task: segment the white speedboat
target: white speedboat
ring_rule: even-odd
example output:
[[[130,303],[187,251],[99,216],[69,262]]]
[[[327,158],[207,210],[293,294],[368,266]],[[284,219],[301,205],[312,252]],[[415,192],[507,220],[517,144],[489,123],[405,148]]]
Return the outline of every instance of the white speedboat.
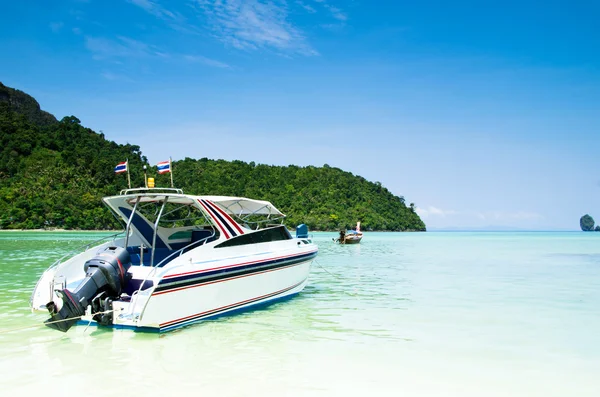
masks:
[[[31,306],[34,311],[49,311],[51,318],[45,322],[49,327],[65,332],[79,321],[106,326],[154,331],[168,331],[208,318],[271,302],[299,293],[306,285],[311,264],[319,250],[309,237],[305,225],[298,226],[294,238],[282,223],[284,215],[269,202],[238,197],[188,195],[177,189],[154,188],[150,189],[128,189],[115,196],[106,197],[102,200],[125,225],[125,231],[66,259],[61,259],[43,273],[32,294]]]

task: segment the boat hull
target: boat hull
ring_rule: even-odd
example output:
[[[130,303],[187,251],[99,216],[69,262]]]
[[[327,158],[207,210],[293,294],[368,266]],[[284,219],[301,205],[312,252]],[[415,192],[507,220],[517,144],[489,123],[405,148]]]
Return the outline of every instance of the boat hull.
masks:
[[[264,246],[253,254],[242,249],[234,257],[206,259],[202,262],[190,263],[190,257],[193,253],[183,256],[179,259],[180,265],[174,263],[173,270],[165,270],[162,276],[155,275],[154,268],[135,266],[129,270],[140,285],[145,279],[152,280],[153,287],[134,294],[129,301],[117,300],[113,302],[113,324],[107,327],[122,329],[129,329],[142,332],[165,332],[196,323],[208,318],[232,314],[266,305],[300,293],[307,284],[311,264],[318,252],[315,246],[289,241],[285,243]],[[53,300],[52,285],[56,283],[52,280],[56,275],[56,267],[42,277],[32,296],[32,308],[36,311],[47,311],[42,303]],[[72,267],[76,270],[90,254],[86,253],[72,259]],[[80,319],[79,324],[98,325],[89,313]],[[72,270],[71,290],[74,290],[81,281],[75,281],[82,276]],[[257,253],[268,246],[267,253]],[[89,251],[97,251],[97,247]]]
[[[346,237],[344,241],[344,244],[357,244],[361,242],[362,236],[358,237]]]
[[[150,298],[142,316],[138,320],[138,327],[154,328],[162,332],[168,331],[195,323],[205,319],[228,314],[248,309],[254,306],[263,305],[301,292],[307,283],[312,258],[301,262],[291,264],[272,270],[257,271],[252,273],[239,275],[232,271],[230,277],[214,281],[204,281],[200,280],[195,284],[163,290],[157,288]]]
[[[212,314],[203,317],[179,326],[162,328],[154,326],[142,326],[122,324],[113,324],[109,326],[101,326],[94,320],[90,318],[84,318],[78,321],[76,325],[88,327],[92,326],[118,330],[126,330],[138,333],[164,333],[185,327],[200,323],[207,320],[213,320],[221,317],[234,316],[241,313],[262,309],[274,304],[283,302],[292,299],[301,293],[304,286],[297,291],[287,294],[283,294],[276,297],[262,300],[258,302],[249,304]]]

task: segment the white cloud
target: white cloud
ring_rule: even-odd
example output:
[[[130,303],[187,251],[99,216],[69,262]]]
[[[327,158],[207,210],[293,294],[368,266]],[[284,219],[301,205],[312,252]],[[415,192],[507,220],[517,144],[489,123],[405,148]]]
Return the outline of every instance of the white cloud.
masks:
[[[274,2],[262,2],[258,0],[234,0],[220,1],[196,0],[199,8],[206,16],[211,29],[217,38],[227,44],[239,49],[250,50],[269,48],[288,53],[295,53],[305,55],[319,55],[316,51],[308,44],[302,32],[288,21],[288,12],[287,5],[284,1]]]
[[[120,63],[123,58],[150,58],[175,61],[179,61],[183,60],[187,62],[197,63],[212,67],[224,69],[232,69],[229,64],[213,59],[199,55],[179,54],[168,53],[163,51],[157,47],[138,40],[123,36],[119,36],[114,40],[98,37],[85,36],[85,42],[86,48],[93,54],[93,58],[97,60],[109,60],[114,63]],[[108,80],[124,80],[123,76],[113,74],[109,72],[106,72],[101,75]]]
[[[525,211],[520,211],[516,212],[510,213],[508,215],[511,219],[520,220],[537,220],[544,219],[544,216],[538,213]]]
[[[484,222],[498,222],[523,221],[543,220],[544,216],[536,212],[521,210],[508,211],[492,210],[481,211],[479,210],[462,210],[458,211],[449,209],[443,209],[432,205],[424,207],[417,207],[416,212],[423,218],[444,218],[455,215],[459,215],[461,219],[466,220],[475,218]]]
[[[336,7],[328,5],[325,5],[326,8],[328,8],[334,18],[339,20],[341,21],[345,21],[347,20],[347,16],[342,12],[342,10]]]
[[[150,46],[147,44],[143,42],[123,36],[117,36],[118,40],[120,40],[127,48],[132,50],[136,53],[145,54],[149,54],[150,52]]]
[[[297,4],[308,12],[312,14],[317,12],[315,8],[299,0],[297,0],[296,3]]]
[[[164,21],[174,29],[186,33],[199,34],[207,27],[217,39],[232,47],[247,51],[262,49],[273,49],[284,54],[299,54],[308,56],[319,55],[308,42],[303,31],[291,22],[289,16],[289,4],[299,6],[311,14],[317,13],[317,9],[302,0],[289,1],[285,0],[188,0],[186,7],[181,8],[179,12],[167,8],[164,4],[171,6],[171,2],[155,0],[126,0],[130,3]],[[324,1],[317,1],[333,18],[337,19],[342,26],[347,19],[347,15],[338,7],[331,5]],[[183,13],[195,9],[196,15],[184,17]],[[203,21],[201,25],[195,26],[193,22],[194,18],[199,18]]]
[[[504,221],[509,220],[513,221],[530,220],[539,220],[544,219],[544,216],[538,213],[529,211],[493,211],[475,212],[472,214],[482,221]]]
[[[157,56],[164,57],[169,55],[160,50],[156,47],[137,40],[122,36],[118,36],[116,40],[105,39],[107,38],[85,36],[85,42],[86,48],[93,53],[93,58],[97,60],[115,58],[136,57]]]
[[[449,215],[453,215],[458,214],[458,212],[453,210],[444,210],[437,207],[431,206],[429,206],[426,208],[417,207],[416,211],[420,217],[425,218],[429,218],[427,217],[434,216],[445,217]]]
[[[169,10],[162,6],[158,2],[151,0],[127,0],[131,3],[135,5],[140,7],[149,13],[159,18],[174,21],[182,19],[181,15],[180,15]]]
[[[127,49],[122,45],[113,41],[104,38],[90,37],[85,37],[85,45],[87,49],[93,53],[94,59],[101,59],[113,57],[118,56],[122,56],[127,55]]]
[[[188,61],[191,62],[196,63],[200,63],[209,66],[220,68],[230,69],[231,68],[229,64],[212,59],[203,56],[193,55],[184,55],[183,58]]]
[[[315,2],[320,4],[330,12],[331,16],[336,19],[343,22],[347,20],[348,18],[346,14],[339,8],[335,6],[333,6],[329,4],[324,0],[314,0]]]
[[[55,33],[57,33],[63,28],[64,24],[63,22],[52,22],[54,23],[50,23],[49,28]]]
[[[197,28],[191,25],[181,13],[174,11],[168,9],[155,0],[127,0],[128,2],[141,8],[150,14],[164,21],[173,29],[181,32],[193,34],[199,34],[200,32]]]
[[[100,75],[107,80],[112,81],[119,81],[132,82],[134,81],[130,78],[126,76],[119,74],[117,74],[107,71],[104,72]]]
[[[433,206],[415,209],[421,218],[426,222],[428,228],[439,229],[476,229],[481,228],[489,230],[497,230],[527,228],[537,228],[544,223],[545,217],[537,212],[521,210],[476,210],[462,209],[458,211],[445,209]]]

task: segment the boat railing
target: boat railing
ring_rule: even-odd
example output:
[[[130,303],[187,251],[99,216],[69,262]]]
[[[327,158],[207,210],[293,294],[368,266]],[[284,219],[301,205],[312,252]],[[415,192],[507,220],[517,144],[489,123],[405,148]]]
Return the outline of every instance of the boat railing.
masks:
[[[84,252],[88,250],[92,247],[97,245],[103,241],[111,239],[114,240],[119,236],[123,234],[124,230],[111,235],[106,236],[80,246],[76,248],[71,250],[62,256],[53,263],[49,268],[50,269],[60,265],[65,258],[70,257],[78,253]]]
[[[167,263],[175,257],[183,255],[183,253],[190,249],[194,247],[200,246],[204,244],[211,238],[215,236],[214,231],[213,234],[204,238],[200,239],[185,246],[175,251],[169,255],[152,268],[145,277],[142,281],[138,290],[134,291],[131,298],[132,302],[130,311],[132,315],[134,309],[136,305],[138,296],[142,293],[142,289],[149,278],[155,276],[158,269],[162,267],[163,263]],[[142,317],[149,300],[148,298],[139,313],[138,323]],[[157,285],[154,285],[152,289],[156,288]],[[168,270],[172,270],[170,267]]]
[[[103,241],[111,238],[114,240],[125,231],[121,231],[114,234],[106,236],[83,245],[69,251],[62,256],[58,259],[50,266],[46,269],[44,273],[48,272],[57,267],[62,263],[65,258],[71,257],[78,253],[84,252],[88,250],[92,246],[94,246]],[[44,277],[40,277],[37,282],[32,294],[30,298],[30,306],[32,306],[33,300],[33,295],[34,294],[43,278]],[[66,283],[66,280],[63,280],[63,288]]]
[[[120,191],[120,195],[126,195],[140,193],[166,193],[183,194],[183,190],[178,188],[155,187],[157,188],[137,188],[125,189]]]
[[[162,267],[163,263],[168,263],[173,258],[177,256],[180,256],[188,250],[194,247],[202,245],[207,242],[210,238],[214,237],[215,233],[211,235],[196,241],[180,249],[175,251],[169,255],[157,264],[155,267]]]
[[[251,220],[239,217],[240,223],[249,229],[254,230],[259,230],[260,228],[264,228],[283,225],[284,216],[276,218],[267,218],[259,220]]]

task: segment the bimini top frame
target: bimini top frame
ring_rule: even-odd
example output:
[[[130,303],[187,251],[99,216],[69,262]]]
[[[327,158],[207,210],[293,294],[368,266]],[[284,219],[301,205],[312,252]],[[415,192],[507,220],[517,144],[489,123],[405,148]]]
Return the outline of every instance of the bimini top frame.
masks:
[[[211,216],[207,214],[203,203],[210,202],[216,205],[228,214],[236,218],[249,229],[259,229],[261,224],[269,224],[282,219],[286,216],[267,201],[250,199],[242,197],[222,196],[196,196],[183,194],[181,189],[169,188],[138,188],[122,190],[118,196],[105,197],[102,201],[125,222],[125,247],[127,247],[131,230],[134,224],[134,218],[136,214],[143,217],[148,223],[148,233],[151,229],[151,238],[147,232],[143,238],[152,249],[150,266],[154,266],[154,255],[161,219],[163,222],[192,221],[196,218],[203,218],[206,224],[215,226]],[[183,219],[171,220],[162,220],[164,216],[175,212],[176,210],[165,211],[167,203],[176,205],[193,207],[200,211],[203,216],[197,217],[192,217],[190,211]],[[156,204],[156,212],[148,218],[141,210],[147,205]],[[178,251],[182,252],[191,246],[187,246]],[[257,225],[255,228],[250,228],[249,224]]]
[[[174,188],[162,188],[158,187],[156,188],[134,188],[121,190],[119,194],[122,195],[127,195],[139,193],[160,193],[158,192],[168,193],[183,194],[183,190],[182,189]]]

